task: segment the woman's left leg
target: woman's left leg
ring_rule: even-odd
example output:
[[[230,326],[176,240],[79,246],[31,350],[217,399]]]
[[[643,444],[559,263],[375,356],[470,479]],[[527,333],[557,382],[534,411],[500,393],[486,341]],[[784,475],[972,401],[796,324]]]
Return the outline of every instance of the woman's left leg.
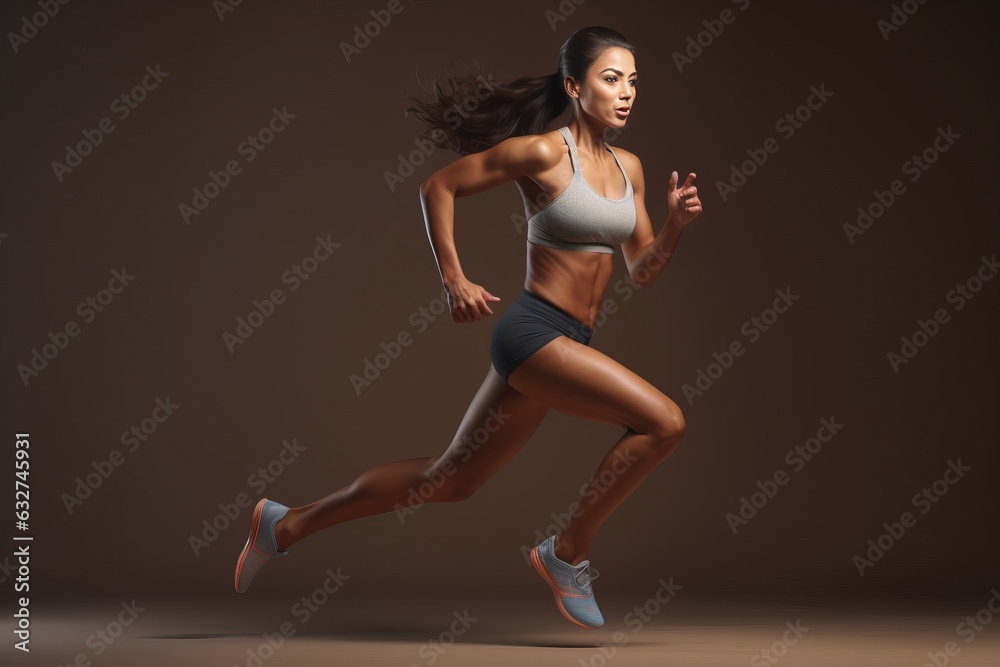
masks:
[[[569,525],[555,536],[555,555],[562,560],[575,566],[585,558],[595,533],[603,522],[658,464],[674,451],[685,435],[686,425],[681,409],[657,388],[623,365],[599,351],[563,335],[545,345],[514,370],[507,381],[518,391],[566,414],[620,426],[627,430],[598,466]]]

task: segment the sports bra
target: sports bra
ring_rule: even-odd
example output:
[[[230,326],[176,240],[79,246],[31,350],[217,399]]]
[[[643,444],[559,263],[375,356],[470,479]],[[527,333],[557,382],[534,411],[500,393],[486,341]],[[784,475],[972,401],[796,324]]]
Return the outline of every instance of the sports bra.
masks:
[[[634,230],[636,217],[632,185],[625,170],[614,151],[604,142],[625,178],[626,188],[624,198],[617,200],[609,199],[596,192],[586,181],[581,173],[577,150],[571,131],[567,126],[558,128],[569,148],[573,176],[568,187],[528,220],[527,240],[533,243],[568,250],[614,254],[614,245],[624,242]]]

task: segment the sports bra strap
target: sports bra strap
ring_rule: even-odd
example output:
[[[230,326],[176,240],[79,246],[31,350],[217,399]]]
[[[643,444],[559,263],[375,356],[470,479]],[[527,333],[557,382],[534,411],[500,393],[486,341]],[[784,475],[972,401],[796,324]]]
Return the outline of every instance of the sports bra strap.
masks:
[[[569,148],[571,159],[571,164],[574,174],[574,178],[579,172],[579,161],[576,146],[571,132],[567,126],[559,128],[560,133],[563,135]]]

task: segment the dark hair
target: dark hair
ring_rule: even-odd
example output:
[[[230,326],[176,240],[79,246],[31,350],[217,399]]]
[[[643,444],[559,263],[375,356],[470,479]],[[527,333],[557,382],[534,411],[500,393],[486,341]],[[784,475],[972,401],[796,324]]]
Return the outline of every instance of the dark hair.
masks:
[[[565,77],[571,76],[580,83],[585,80],[587,70],[605,49],[612,47],[626,48],[635,56],[636,50],[622,34],[610,28],[592,26],[575,30],[560,47],[558,69],[555,73],[538,77],[522,77],[508,84],[497,82],[480,67],[478,71],[464,78],[446,77],[452,91],[445,93],[437,82],[433,82],[434,102],[425,103],[410,95],[413,105],[405,109],[428,127],[421,134],[436,146],[454,150],[462,155],[483,151],[494,146],[509,137],[537,134],[545,130],[548,124],[565,110],[570,101],[564,87]]]

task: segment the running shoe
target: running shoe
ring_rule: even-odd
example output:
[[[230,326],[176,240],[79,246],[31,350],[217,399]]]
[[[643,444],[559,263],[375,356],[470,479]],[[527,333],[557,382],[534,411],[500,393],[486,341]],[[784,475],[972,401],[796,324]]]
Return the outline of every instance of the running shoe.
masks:
[[[262,498],[255,507],[252,517],[249,537],[238,559],[235,574],[235,585],[237,592],[243,593],[247,590],[254,576],[265,564],[274,559],[288,554],[287,550],[281,551],[277,550],[274,532],[275,524],[286,514],[289,508],[276,502]]]
[[[574,566],[559,559],[554,553],[554,534],[531,550],[531,559],[535,569],[552,590],[559,610],[568,619],[579,626],[590,629],[595,629],[604,625],[604,620],[594,598],[591,581],[599,576],[597,571],[591,567],[588,559]]]

